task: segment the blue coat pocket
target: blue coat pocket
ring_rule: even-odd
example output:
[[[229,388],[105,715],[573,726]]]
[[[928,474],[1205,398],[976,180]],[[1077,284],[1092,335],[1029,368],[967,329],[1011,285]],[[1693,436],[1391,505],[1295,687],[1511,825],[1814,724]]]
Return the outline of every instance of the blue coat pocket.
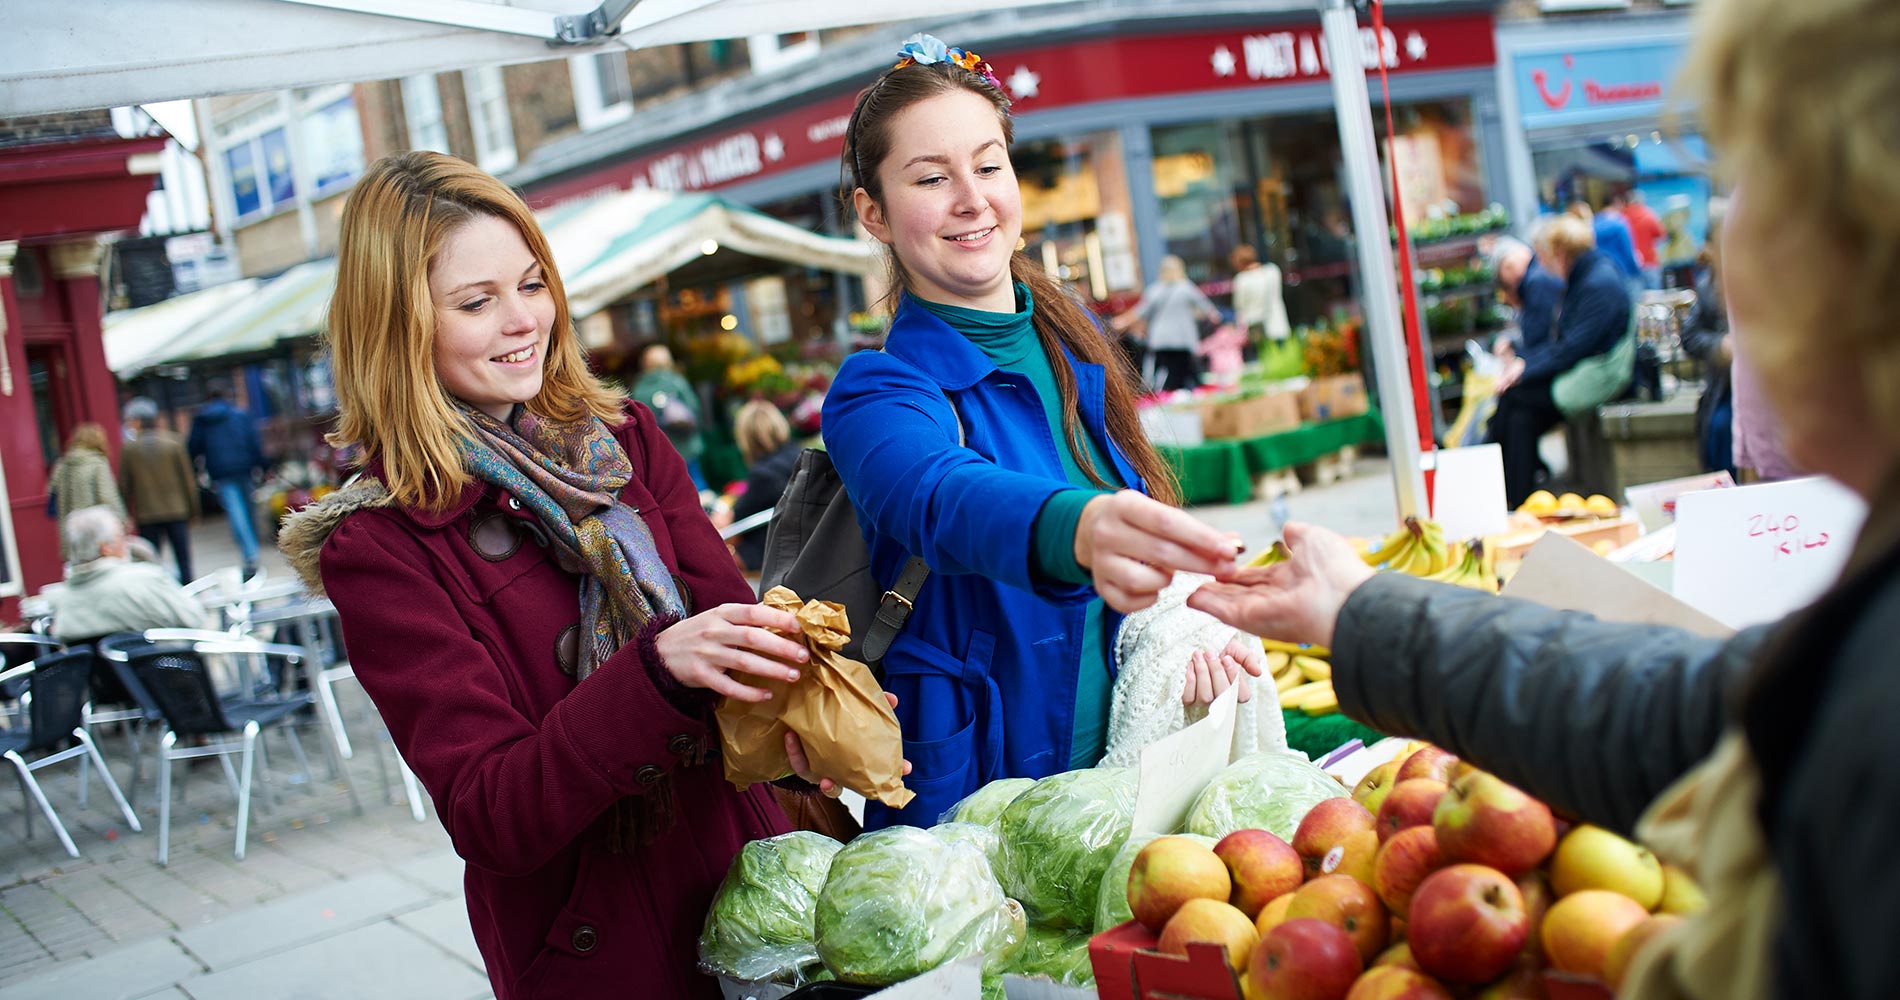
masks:
[[[904,753],[914,769],[905,784],[918,796],[905,810],[867,812],[867,828],[902,823],[928,826],[937,822],[942,812],[995,776],[1002,749],[1001,694],[990,673],[995,647],[994,637],[982,631],[971,631],[967,657],[957,658],[930,644],[911,638],[901,641],[884,660],[886,686],[899,696],[898,714],[905,730]]]

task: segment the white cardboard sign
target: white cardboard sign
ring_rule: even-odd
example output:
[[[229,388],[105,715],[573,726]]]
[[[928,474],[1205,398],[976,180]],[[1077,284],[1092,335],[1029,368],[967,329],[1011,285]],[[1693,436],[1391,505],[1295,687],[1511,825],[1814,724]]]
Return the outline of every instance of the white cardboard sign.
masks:
[[[1733,629],[1599,556],[1575,540],[1557,532],[1546,532],[1527,554],[1516,574],[1502,590],[1503,595],[1534,601],[1553,608],[1588,612],[1605,621],[1674,625],[1702,635],[1719,638],[1732,634]]]
[[[1198,794],[1228,762],[1232,745],[1239,685],[1232,685],[1210,705],[1206,717],[1143,748],[1139,764],[1139,779],[1132,825],[1133,833],[1170,833],[1179,829]]]
[[[1737,484],[1726,470],[1717,472],[1629,487],[1626,492],[1629,503],[1641,522],[1644,533],[1655,532],[1673,523],[1676,516],[1676,501],[1687,493],[1718,489],[1732,488]]]
[[[1480,538],[1504,532],[1508,525],[1508,511],[1500,445],[1487,444],[1470,447],[1441,449],[1433,453],[1435,473],[1432,504],[1433,518],[1443,527],[1446,538],[1454,539]]]
[[[916,977],[896,984],[872,995],[877,1000],[980,1000],[982,993],[982,974],[983,956],[977,955],[946,964]]]
[[[1675,596],[1737,628],[1773,621],[1813,601],[1839,577],[1867,512],[1863,500],[1840,484],[1818,476],[1801,479],[1685,494],[1676,499],[1677,537],[1674,582]]]

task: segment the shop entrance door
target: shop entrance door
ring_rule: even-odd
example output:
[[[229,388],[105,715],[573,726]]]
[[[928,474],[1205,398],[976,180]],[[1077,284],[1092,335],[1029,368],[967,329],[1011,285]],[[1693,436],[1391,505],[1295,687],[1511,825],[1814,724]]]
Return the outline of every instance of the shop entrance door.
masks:
[[[50,468],[59,455],[77,420],[69,377],[70,370],[65,346],[61,344],[27,344],[26,349],[28,376],[31,389],[39,442],[46,469]]]

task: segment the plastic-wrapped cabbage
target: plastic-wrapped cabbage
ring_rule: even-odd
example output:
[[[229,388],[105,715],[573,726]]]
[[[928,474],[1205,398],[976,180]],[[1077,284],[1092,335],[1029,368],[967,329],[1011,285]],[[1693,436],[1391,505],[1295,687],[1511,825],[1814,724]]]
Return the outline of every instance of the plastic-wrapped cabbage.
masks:
[[[1037,922],[1061,928],[1088,928],[1093,922],[1096,895],[1103,871],[1128,836],[1132,823],[1137,775],[1133,768],[1076,770],[1044,778],[1009,805],[999,821],[1003,844],[1001,874],[1004,889],[1020,902]]]
[[[1269,751],[1247,756],[1226,766],[1204,789],[1189,810],[1186,826],[1187,832],[1218,838],[1238,829],[1262,828],[1290,842],[1301,820],[1312,807],[1325,799],[1349,794],[1338,781],[1299,755],[1283,751]]]
[[[1025,976],[1043,976],[1063,985],[1093,987],[1095,982],[1088,947],[1090,935],[1088,931],[1051,928],[1038,924],[1028,926],[1026,938],[1022,948],[1003,970],[1007,973]]]
[[[991,826],[960,822],[945,822],[933,827],[929,831],[947,842],[955,843],[960,842],[976,847],[990,864],[993,874],[997,871],[1001,862],[1001,842],[999,833]]]
[[[994,972],[1020,948],[1026,930],[1022,906],[1005,895],[978,848],[963,842],[950,843],[922,829],[898,826],[864,834],[838,852],[817,901],[815,921],[817,953],[842,983],[883,986],[910,978],[958,958],[983,953],[987,972]]]
[[[701,966],[711,972],[745,979],[800,983],[818,965],[818,955],[814,941],[814,915],[818,893],[823,888],[833,858],[843,846],[836,840],[816,833],[797,831],[746,844],[727,873],[708,912],[699,943]]]
[[[1037,782],[1031,778],[1006,778],[990,782],[963,799],[949,810],[945,817],[947,821],[995,826],[1006,807]]]
[[[1127,885],[1134,860],[1140,850],[1163,834],[1142,833],[1131,835],[1117,852],[1105,870],[1097,893],[1093,929],[1097,934],[1133,919],[1127,897]],[[1216,839],[1193,834],[1171,834],[1203,844],[1211,849],[1216,843]]]

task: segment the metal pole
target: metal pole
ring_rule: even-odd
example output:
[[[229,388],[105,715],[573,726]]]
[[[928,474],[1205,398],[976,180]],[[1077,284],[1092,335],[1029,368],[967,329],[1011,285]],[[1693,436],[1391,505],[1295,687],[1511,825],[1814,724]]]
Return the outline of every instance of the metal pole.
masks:
[[[1356,236],[1365,320],[1365,341],[1372,354],[1388,452],[1391,457],[1399,516],[1428,515],[1415,412],[1409,382],[1410,363],[1401,320],[1383,179],[1364,74],[1360,31],[1351,0],[1321,0],[1324,34],[1330,62],[1336,114]]]

